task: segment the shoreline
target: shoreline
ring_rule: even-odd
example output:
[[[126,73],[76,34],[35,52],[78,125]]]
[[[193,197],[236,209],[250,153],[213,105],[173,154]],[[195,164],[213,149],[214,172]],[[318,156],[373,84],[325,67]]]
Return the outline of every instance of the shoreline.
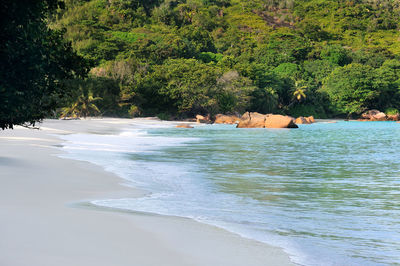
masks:
[[[7,130],[0,133],[0,140],[2,147],[0,154],[0,164],[3,177],[0,181],[0,211],[3,218],[0,222],[0,232],[2,236],[0,243],[0,264],[9,265],[170,265],[293,265],[288,256],[282,249],[240,236],[217,227],[209,225],[187,218],[144,213],[129,213],[115,209],[106,211],[100,207],[86,206],[94,200],[119,197],[140,197],[144,192],[133,187],[124,185],[124,179],[97,166],[88,162],[61,158],[63,153],[59,148],[63,140],[54,135],[83,132],[114,133],[118,131],[115,127],[131,124],[135,120],[127,119],[93,119],[89,120],[74,120],[70,122],[57,120],[46,120],[41,126],[41,130],[31,130],[19,127],[13,130]]]

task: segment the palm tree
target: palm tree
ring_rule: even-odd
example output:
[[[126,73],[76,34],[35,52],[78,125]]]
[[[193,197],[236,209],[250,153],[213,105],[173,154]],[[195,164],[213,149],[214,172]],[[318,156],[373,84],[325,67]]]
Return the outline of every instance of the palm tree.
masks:
[[[303,80],[296,80],[295,83],[295,90],[293,94],[293,95],[297,101],[301,102],[302,100],[306,98],[306,94],[305,94],[307,87],[307,86],[301,84],[305,81]]]
[[[89,92],[88,88],[82,88],[82,86],[79,86],[80,91],[82,92],[80,96],[78,97],[76,102],[75,102],[69,107],[65,107],[62,111],[61,118],[67,117],[71,117],[75,118],[79,117],[83,117],[85,118],[90,115],[95,115],[100,113],[100,110],[98,108],[95,104],[96,101],[102,99],[101,97],[93,97],[93,95]]]
[[[291,108],[296,102],[300,102],[306,98],[307,97],[305,93],[307,88],[307,86],[306,85],[302,85],[304,81],[305,80],[295,80],[294,92],[293,93],[293,98],[292,100],[286,108]]]

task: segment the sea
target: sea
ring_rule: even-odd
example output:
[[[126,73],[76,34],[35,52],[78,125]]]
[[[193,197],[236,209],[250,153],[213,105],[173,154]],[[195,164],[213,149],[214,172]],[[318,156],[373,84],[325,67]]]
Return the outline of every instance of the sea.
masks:
[[[238,129],[233,125],[197,125],[192,129],[175,128],[176,123],[141,120],[132,120],[132,124],[122,125],[118,132],[101,133],[97,132],[62,135],[64,157],[91,162],[121,177],[126,185],[138,188],[146,192],[141,198],[97,199],[92,204],[117,209],[190,218],[203,223],[219,227],[244,237],[282,248],[289,254],[292,261],[300,265],[400,265],[400,124],[393,122],[357,122],[353,121],[321,122],[309,125],[299,125],[299,129]]]

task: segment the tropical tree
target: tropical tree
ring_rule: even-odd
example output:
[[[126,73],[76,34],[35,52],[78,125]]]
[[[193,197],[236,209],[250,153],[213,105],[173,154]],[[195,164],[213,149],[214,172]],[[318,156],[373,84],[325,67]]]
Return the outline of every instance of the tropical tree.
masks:
[[[69,44],[63,40],[62,32],[51,30],[47,25],[46,19],[47,15],[58,7],[60,2],[56,0],[33,1],[15,0],[4,0],[0,10],[0,40],[0,129],[12,128],[16,125],[33,125],[51,113],[57,106],[61,99],[67,92],[60,81],[77,76],[83,77],[87,73],[87,68],[80,57],[76,55]]]
[[[306,94],[305,94],[307,87],[306,85],[302,85],[304,81],[305,80],[296,80],[295,83],[295,89],[293,93],[294,98],[299,102],[300,102],[306,98]]]
[[[236,112],[243,113],[248,107],[251,99],[251,95],[256,88],[248,78],[243,77],[236,71],[228,71],[221,76],[217,79],[217,83],[218,87],[215,93],[216,95],[218,106],[218,111],[223,113]]]
[[[147,102],[143,106],[157,106],[157,112],[168,112],[180,115],[194,115],[197,113],[210,113],[215,112],[218,108],[217,100],[214,98],[218,89],[217,82],[217,78],[221,75],[221,71],[217,68],[210,65],[204,64],[194,59],[169,59],[163,65],[155,66],[153,72],[148,74],[141,82],[138,86],[138,92],[145,96]]]
[[[101,97],[93,97],[92,93],[90,93],[88,88],[80,86],[79,88],[82,93],[78,97],[77,99],[71,106],[63,108],[61,115],[61,118],[70,117],[76,118],[78,117],[82,117],[86,118],[87,116],[91,116],[99,114],[100,112],[99,108],[96,106],[95,102],[102,99]]]
[[[252,111],[256,111],[262,113],[271,113],[277,110],[279,101],[279,97],[277,92],[272,88],[271,87],[267,87],[262,89],[257,89],[253,91],[252,96],[250,110]]]
[[[371,67],[367,65],[355,64],[350,64],[340,68],[336,68],[328,77],[325,81],[321,90],[322,92],[326,93],[330,100],[334,110],[336,113],[347,114],[351,114],[355,113],[358,114],[369,108],[375,108],[374,103],[377,102],[381,92],[377,80],[378,78],[375,70]]]
[[[332,63],[342,66],[351,63],[351,57],[349,56],[349,52],[344,48],[338,45],[332,45],[326,47],[322,50],[320,55],[322,59],[330,61]]]

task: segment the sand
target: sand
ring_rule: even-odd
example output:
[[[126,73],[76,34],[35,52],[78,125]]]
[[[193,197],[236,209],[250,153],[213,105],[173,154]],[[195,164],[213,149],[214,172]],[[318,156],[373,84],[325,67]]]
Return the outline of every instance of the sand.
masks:
[[[190,219],[142,213],[122,212],[96,207],[87,203],[91,200],[111,198],[140,196],[144,192],[121,184],[125,181],[91,163],[60,158],[63,152],[60,148],[61,142],[56,134],[68,134],[74,132],[118,132],[118,127],[135,122],[127,119],[93,119],[77,121],[46,120],[41,126],[41,130],[34,130],[18,127],[13,130],[0,131],[0,266],[74,266],[175,265],[292,265],[287,254],[279,248],[244,238],[219,228],[203,224]]]

